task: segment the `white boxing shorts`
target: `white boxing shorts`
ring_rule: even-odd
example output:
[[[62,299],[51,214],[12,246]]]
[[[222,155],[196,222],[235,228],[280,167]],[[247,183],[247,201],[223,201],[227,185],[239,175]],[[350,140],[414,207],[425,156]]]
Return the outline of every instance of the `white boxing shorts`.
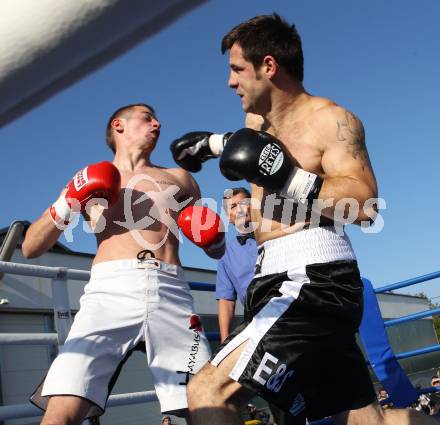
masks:
[[[163,412],[171,412],[187,408],[186,385],[191,375],[195,374],[208,360],[210,353],[208,342],[203,332],[200,319],[195,313],[188,283],[183,280],[183,269],[154,259],[140,261],[136,260],[122,260],[100,263],[92,267],[90,280],[80,301],[80,309],[75,318],[67,339],[58,356],[53,362],[45,379],[31,397],[31,401],[42,409],[46,409],[49,396],[58,395],[72,395],[84,398],[94,403],[86,417],[103,415],[112,380],[119,366],[140,341],[145,341],[147,362],[153,376],[155,389]]]

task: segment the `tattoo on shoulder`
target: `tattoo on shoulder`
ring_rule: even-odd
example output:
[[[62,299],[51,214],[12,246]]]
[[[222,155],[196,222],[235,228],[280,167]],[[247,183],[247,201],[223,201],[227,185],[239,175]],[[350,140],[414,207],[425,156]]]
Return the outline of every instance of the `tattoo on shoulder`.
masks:
[[[361,161],[363,170],[366,166],[370,166],[370,162],[365,143],[365,135],[364,128],[360,120],[355,115],[346,110],[344,119],[337,121],[336,137],[338,142],[346,142],[347,152],[351,154],[354,159],[358,159]]]

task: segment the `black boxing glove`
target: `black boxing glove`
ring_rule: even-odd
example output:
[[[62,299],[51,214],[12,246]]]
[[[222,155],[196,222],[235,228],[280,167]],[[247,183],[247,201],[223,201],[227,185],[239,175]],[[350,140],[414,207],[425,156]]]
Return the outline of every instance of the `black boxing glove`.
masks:
[[[316,198],[322,185],[323,179],[317,175],[306,171],[296,166],[287,152],[278,139],[267,133],[247,128],[243,128],[231,135],[220,159],[220,170],[225,177],[230,180],[245,180],[280,194],[282,197],[289,198],[297,202],[304,202],[310,199]]]
[[[209,159],[220,156],[226,142],[232,133],[220,134],[214,134],[210,132],[202,131],[191,132],[173,141],[170,147],[175,162],[181,167],[191,172],[196,172],[200,171],[202,167],[202,163]]]

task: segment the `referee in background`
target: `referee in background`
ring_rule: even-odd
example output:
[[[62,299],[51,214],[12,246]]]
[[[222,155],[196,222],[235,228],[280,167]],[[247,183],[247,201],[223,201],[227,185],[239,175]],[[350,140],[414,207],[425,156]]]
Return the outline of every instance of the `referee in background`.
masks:
[[[221,342],[223,343],[229,335],[235,311],[237,297],[243,306],[247,288],[254,276],[254,270],[258,254],[257,247],[253,231],[250,214],[251,204],[251,194],[245,187],[237,187],[225,190],[223,197],[223,206],[229,222],[235,226],[237,232],[236,236],[227,240],[225,254],[218,262],[216,284],[216,298],[218,302],[218,316]],[[280,410],[275,405],[269,405],[276,425],[298,425],[293,416]]]

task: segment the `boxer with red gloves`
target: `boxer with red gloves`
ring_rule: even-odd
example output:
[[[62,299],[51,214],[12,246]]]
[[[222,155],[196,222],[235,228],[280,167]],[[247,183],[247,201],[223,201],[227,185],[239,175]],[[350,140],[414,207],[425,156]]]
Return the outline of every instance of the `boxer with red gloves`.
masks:
[[[99,163],[90,165],[79,171],[75,175],[58,199],[49,209],[50,215],[57,227],[63,229],[69,224],[72,214],[75,210],[80,211],[84,211],[89,201],[94,200],[104,199],[108,202],[108,206],[112,206],[118,200],[121,182],[121,177],[117,168],[111,162],[104,161]]]
[[[33,223],[27,231],[22,246],[22,250],[25,257],[32,258],[40,256],[54,245],[63,230],[69,225],[74,213],[83,213],[89,219],[85,211],[87,206],[91,206],[103,199],[107,201],[107,207],[110,207],[118,201],[121,184],[121,177],[118,168],[107,160],[100,163],[92,164],[77,172],[61,193],[59,197],[50,208],[48,208],[41,218]]]
[[[221,257],[223,255],[225,248],[225,241],[224,232],[220,216],[207,207],[194,205],[187,207],[180,212],[177,223],[183,234],[196,245],[202,248],[208,253],[217,258]]]
[[[189,173],[181,168],[165,168],[151,163],[151,155],[159,138],[161,126],[152,107],[145,104],[135,104],[119,108],[110,118],[107,125],[107,144],[115,154],[113,161],[89,165],[77,173],[54,204],[27,230],[21,249],[26,257],[35,257],[50,249],[72,219],[75,212],[80,212],[91,222],[97,241],[97,251],[80,309],[76,316],[62,351],[53,363],[44,381],[30,397],[33,403],[46,410],[42,424],[63,423],[80,424],[85,417],[101,415],[104,411],[113,374],[140,340],[144,340],[148,364],[151,368],[156,391],[162,411],[182,416],[187,416],[186,383],[209,359],[209,345],[194,309],[192,297],[187,285],[183,280],[184,275],[179,258],[179,245],[178,222],[185,234],[214,258],[220,258],[224,249],[223,237],[218,217],[213,211],[194,205],[201,197],[198,185]],[[197,340],[197,352],[192,352],[188,362],[189,349]],[[99,199],[108,202],[103,208]]]

